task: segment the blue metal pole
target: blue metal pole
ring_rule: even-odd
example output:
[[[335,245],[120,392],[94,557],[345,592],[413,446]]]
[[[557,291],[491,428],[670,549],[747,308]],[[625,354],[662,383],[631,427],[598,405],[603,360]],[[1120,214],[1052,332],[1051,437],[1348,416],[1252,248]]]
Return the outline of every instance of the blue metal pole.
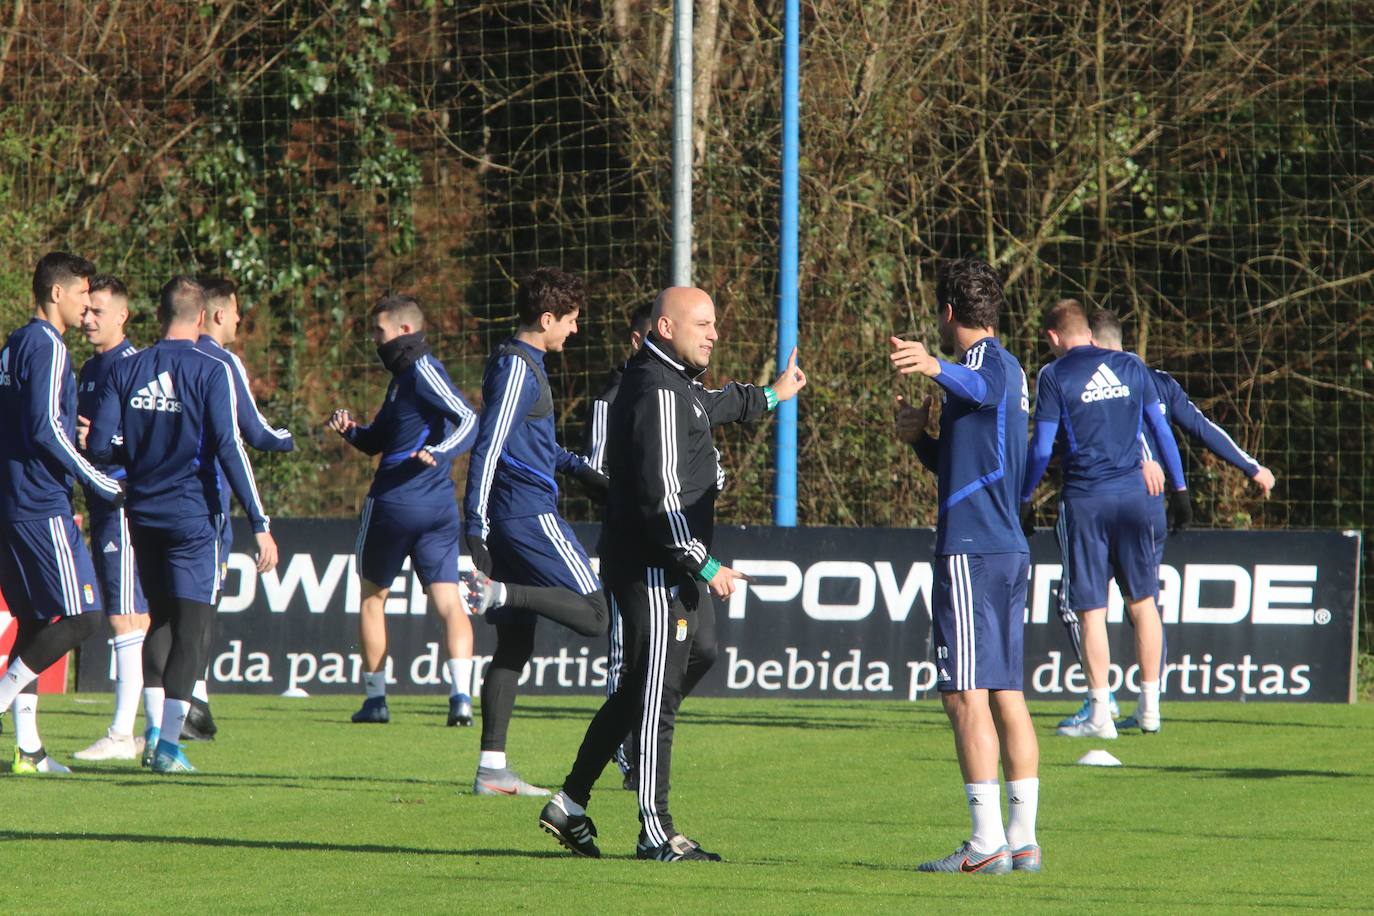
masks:
[[[785,0],[783,56],[781,199],[777,357],[779,369],[784,366],[798,340],[798,128],[800,0]],[[776,421],[774,525],[793,528],[797,523],[796,500],[797,450],[797,401],[793,399],[778,405]]]

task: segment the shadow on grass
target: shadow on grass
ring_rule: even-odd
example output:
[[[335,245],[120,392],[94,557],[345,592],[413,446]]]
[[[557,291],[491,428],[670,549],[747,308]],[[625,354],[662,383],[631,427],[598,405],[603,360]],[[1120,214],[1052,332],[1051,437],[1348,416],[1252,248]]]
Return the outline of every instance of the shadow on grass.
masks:
[[[0,830],[0,842],[93,842],[127,844],[168,844],[223,848],[371,854],[406,854],[422,856],[498,857],[544,859],[567,859],[569,854],[560,850],[537,851],[485,848],[432,848],[366,843],[335,843],[301,840],[275,840],[226,837],[197,837],[193,836],[119,833],[75,833],[8,830]]]
[[[1374,775],[1339,771],[1292,768],[1223,766],[1214,767],[1176,764],[1170,765],[1128,764],[1122,768],[1128,772],[1132,771],[1187,774],[1213,778],[1262,780],[1286,778],[1357,779],[1374,779]],[[1073,763],[1049,764],[1061,768],[1070,768],[1078,765]]]
[[[1273,727],[1302,728],[1345,731],[1356,730],[1374,730],[1374,726],[1369,726],[1350,723],[1328,723],[1215,718],[1178,719],[1179,725],[1231,725],[1269,728]]]

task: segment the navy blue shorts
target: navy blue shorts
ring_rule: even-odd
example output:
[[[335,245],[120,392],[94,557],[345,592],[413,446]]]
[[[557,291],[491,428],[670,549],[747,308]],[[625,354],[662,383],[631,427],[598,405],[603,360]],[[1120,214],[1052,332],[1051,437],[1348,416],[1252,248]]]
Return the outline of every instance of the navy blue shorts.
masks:
[[[1128,601],[1156,595],[1158,591],[1158,559],[1162,554],[1165,530],[1161,525],[1160,501],[1142,492],[1138,494],[1108,494],[1100,496],[1073,496],[1063,501],[1068,553],[1067,562],[1072,571],[1069,593],[1070,608],[1078,613],[1107,607],[1108,582],[1114,576],[1123,595]]]
[[[136,570],[129,526],[125,512],[122,508],[111,512],[92,510],[90,514],[91,529],[90,534],[91,552],[102,593],[106,615],[115,616],[148,612],[148,607]]]
[[[494,567],[493,578],[499,581],[533,586],[562,587],[583,595],[599,590],[601,586],[584,549],[567,523],[554,512],[541,515],[508,519],[491,520],[488,544]]]
[[[1024,668],[1023,636],[1029,563],[1029,554],[958,554],[936,557],[932,618],[939,689],[946,692],[978,689],[1022,691]]]
[[[44,620],[102,610],[102,602],[95,570],[79,530],[70,514],[44,519],[17,521],[0,524],[0,588],[14,616]]]
[[[174,528],[156,527],[133,521],[129,524],[138,575],[145,594],[152,598],[178,598],[214,605],[218,601],[221,584],[220,528],[226,523],[223,516],[195,517],[178,519]]]
[[[452,502],[411,507],[403,504],[377,501],[368,496],[364,503],[355,550],[359,575],[381,588],[389,588],[400,572],[407,556],[411,558],[412,568],[422,585],[459,582],[459,541],[461,528],[456,504]]]
[[[553,512],[541,515],[516,518],[492,519],[487,543],[493,561],[493,578],[498,581],[540,587],[562,587],[584,596],[601,589],[601,584],[583,548],[566,521]],[[499,608],[486,614],[493,623],[533,622],[537,616],[526,610]]]

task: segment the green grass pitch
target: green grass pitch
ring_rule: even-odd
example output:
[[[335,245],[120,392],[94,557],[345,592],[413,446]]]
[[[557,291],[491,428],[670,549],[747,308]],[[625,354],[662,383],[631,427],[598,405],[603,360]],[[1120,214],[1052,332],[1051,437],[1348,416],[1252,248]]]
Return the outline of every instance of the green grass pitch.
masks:
[[[727,861],[672,865],[634,860],[635,808],[612,766],[592,801],[605,859],[576,860],[536,827],[542,800],[471,797],[478,730],[445,728],[443,697],[392,697],[392,724],[356,727],[346,721],[357,699],[220,696],[213,701],[222,737],[187,748],[198,774],[158,778],[132,764],[88,764],[70,777],[0,777],[0,910],[7,912],[550,912],[1128,912],[1358,910],[1374,907],[1369,837],[1374,821],[1374,707],[1165,703],[1164,733],[1105,742],[1054,738],[1061,704],[1033,706],[1043,754],[1039,838],[1046,854],[1043,874],[996,877],[916,874],[916,862],[948,852],[966,835],[968,823],[950,735],[938,703],[689,700],[679,721],[673,799],[679,826]],[[531,782],[558,785],[594,708],[594,699],[521,698],[508,744],[512,762]],[[111,698],[98,696],[44,697],[39,719],[50,752],[65,762],[107,726]],[[1073,765],[1082,752],[1105,745],[1126,764],[1114,770]]]

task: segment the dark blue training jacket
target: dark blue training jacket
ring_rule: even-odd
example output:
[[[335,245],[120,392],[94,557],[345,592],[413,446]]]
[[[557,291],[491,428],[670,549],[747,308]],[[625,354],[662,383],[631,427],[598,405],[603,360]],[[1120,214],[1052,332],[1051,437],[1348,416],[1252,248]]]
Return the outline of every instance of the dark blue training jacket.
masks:
[[[219,515],[221,503],[216,462],[222,464],[229,484],[245,510],[256,533],[270,529],[238,429],[238,405],[230,370],[224,363],[196,349],[193,341],[164,339],[112,366],[101,392],[87,443],[92,458],[108,462],[115,454],[115,438],[122,433],[123,443],[118,452],[128,472],[128,516],[132,523],[161,528],[177,528],[183,519]]]
[[[477,428],[477,416],[453,385],[441,362],[427,352],[392,376],[383,404],[368,426],[355,426],[345,435],[349,442],[365,453],[382,455],[368,496],[379,501],[429,505],[452,504],[456,498],[450,469],[454,458],[470,448]],[[437,461],[432,468],[409,456],[424,447]]]
[[[68,351],[54,325],[37,317],[11,334],[0,354],[0,520],[15,521],[49,518],[70,513],[73,476],[104,502],[118,499],[120,483],[100,470],[78,452],[75,442],[77,392]]]

